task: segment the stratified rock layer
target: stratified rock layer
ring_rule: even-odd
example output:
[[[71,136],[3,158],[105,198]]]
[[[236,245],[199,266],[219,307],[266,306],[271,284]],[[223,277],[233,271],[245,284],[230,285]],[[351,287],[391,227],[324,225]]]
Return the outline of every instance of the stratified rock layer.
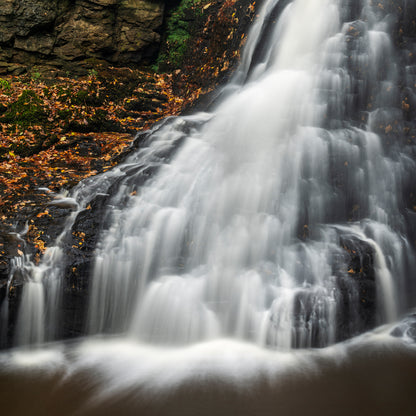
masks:
[[[24,71],[26,66],[48,63],[66,70],[75,71],[80,62],[88,60],[103,61],[118,65],[145,63],[151,61],[158,52],[160,40],[159,31],[163,21],[164,3],[156,0],[37,0],[29,2],[21,0],[0,0],[0,73],[12,72],[17,73]]]

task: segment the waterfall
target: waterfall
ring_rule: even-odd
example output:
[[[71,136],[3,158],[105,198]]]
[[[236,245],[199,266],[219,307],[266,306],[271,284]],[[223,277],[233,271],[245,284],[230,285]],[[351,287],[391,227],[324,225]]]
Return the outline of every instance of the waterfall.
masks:
[[[17,347],[0,352],[0,401],[3,414],[83,416],[112,415],[277,415],[314,416],[363,414],[382,416],[414,414],[413,392],[416,381],[415,247],[416,235],[415,142],[416,94],[416,5],[407,0],[266,0],[248,36],[240,65],[210,111],[167,119],[137,137],[129,157],[115,168],[77,184],[68,198],[55,200],[73,209],[53,247],[48,248],[41,263],[35,266],[22,246],[12,264],[4,302],[0,305],[0,345]],[[90,252],[82,251],[92,269],[83,276],[70,275],[73,236],[82,230],[94,245]],[[6,296],[18,280],[25,280],[17,320],[11,320],[13,299]],[[68,281],[89,291],[88,305],[68,302]],[[69,332],[84,338],[63,342],[62,326],[68,325],[68,313],[74,323]]]
[[[275,1],[268,2],[252,30],[241,65],[228,89],[225,99],[212,112],[179,119],[154,133],[151,146],[160,146],[181,133],[187,123],[195,124],[172,157],[158,161],[156,173],[138,189],[130,177],[112,200],[112,225],[104,232],[98,248],[92,280],[91,303],[88,328],[90,333],[126,333],[131,337],[151,343],[184,344],[224,337],[248,340],[264,346],[284,348],[328,345],[340,338],[340,303],[347,303],[350,336],[362,325],[359,309],[364,301],[354,270],[349,270],[344,240],[355,241],[354,252],[366,247],[372,258],[374,273],[376,303],[375,324],[395,320],[408,300],[403,298],[406,276],[405,257],[411,258],[413,251],[406,243],[406,226],[400,196],[414,162],[396,143],[385,144],[373,127],[382,112],[388,118],[398,90],[399,78],[387,22],[378,22],[376,6],[364,1],[360,18],[353,22],[343,21],[350,10],[340,2],[329,0],[298,0],[286,5],[273,29],[265,29],[268,16],[280,3]],[[259,45],[265,51],[253,60]]]
[[[412,72],[404,73],[391,35],[392,19],[373,1],[309,0],[268,0],[251,30],[240,65],[212,111],[169,119],[149,132],[138,150],[114,170],[81,183],[72,194],[79,208],[70,219],[56,247],[49,249],[41,266],[32,266],[22,299],[17,331],[18,344],[37,343],[55,338],[43,336],[46,329],[54,334],[61,318],[44,315],[58,308],[64,259],[61,242],[74,225],[75,217],[97,198],[105,196],[106,205],[105,220],[94,255],[86,331],[89,335],[105,333],[118,334],[153,345],[186,345],[228,337],[273,349],[324,347],[396,319],[413,305],[414,245],[411,241],[414,219],[408,196],[416,166],[413,149],[406,142],[406,118],[402,101],[403,82],[413,83]]]

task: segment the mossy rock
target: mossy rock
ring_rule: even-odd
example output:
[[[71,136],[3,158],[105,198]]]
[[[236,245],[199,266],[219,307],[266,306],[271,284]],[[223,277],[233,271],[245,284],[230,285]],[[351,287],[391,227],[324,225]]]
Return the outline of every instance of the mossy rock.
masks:
[[[155,69],[163,71],[172,68],[177,68],[181,66],[187,51],[189,42],[192,37],[192,25],[194,21],[202,16],[202,5],[206,0],[181,0],[177,6],[172,9],[166,21],[166,29],[165,46],[160,53],[156,63]]]
[[[17,100],[8,106],[6,111],[0,119],[3,122],[12,124],[16,124],[24,129],[29,126],[43,123],[47,118],[47,114],[42,106],[43,103],[40,97],[33,91],[28,89],[29,90],[24,90]]]

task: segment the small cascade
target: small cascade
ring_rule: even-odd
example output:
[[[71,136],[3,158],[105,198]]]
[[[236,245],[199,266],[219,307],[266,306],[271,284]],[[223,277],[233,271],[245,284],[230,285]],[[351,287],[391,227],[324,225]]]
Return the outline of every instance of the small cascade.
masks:
[[[23,269],[23,264],[22,257],[18,256],[11,259],[10,264],[10,270],[7,283],[6,290],[6,295],[2,304],[0,308],[0,324],[1,322],[0,331],[0,347],[7,347],[8,332],[9,312],[9,294],[12,289],[13,285],[13,280],[16,272]]]
[[[47,341],[55,340],[58,335],[57,328],[59,321],[60,300],[62,284],[61,279],[61,271],[58,266],[62,261],[62,252],[58,246],[49,249],[45,255],[42,264],[37,268],[29,259],[25,258],[19,269],[25,272],[25,282],[22,292],[21,304],[17,320],[16,345],[39,345]]]

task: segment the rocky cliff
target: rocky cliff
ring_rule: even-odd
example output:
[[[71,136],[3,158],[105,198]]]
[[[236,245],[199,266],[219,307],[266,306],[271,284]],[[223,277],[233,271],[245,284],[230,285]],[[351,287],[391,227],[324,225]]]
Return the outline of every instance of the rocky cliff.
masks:
[[[72,72],[79,67],[79,63],[90,60],[106,62],[117,65],[131,65],[147,63],[154,59],[159,49],[160,37],[159,33],[163,20],[164,2],[156,0],[38,0],[29,2],[22,0],[0,0],[0,73],[22,73],[28,66],[48,64]]]

